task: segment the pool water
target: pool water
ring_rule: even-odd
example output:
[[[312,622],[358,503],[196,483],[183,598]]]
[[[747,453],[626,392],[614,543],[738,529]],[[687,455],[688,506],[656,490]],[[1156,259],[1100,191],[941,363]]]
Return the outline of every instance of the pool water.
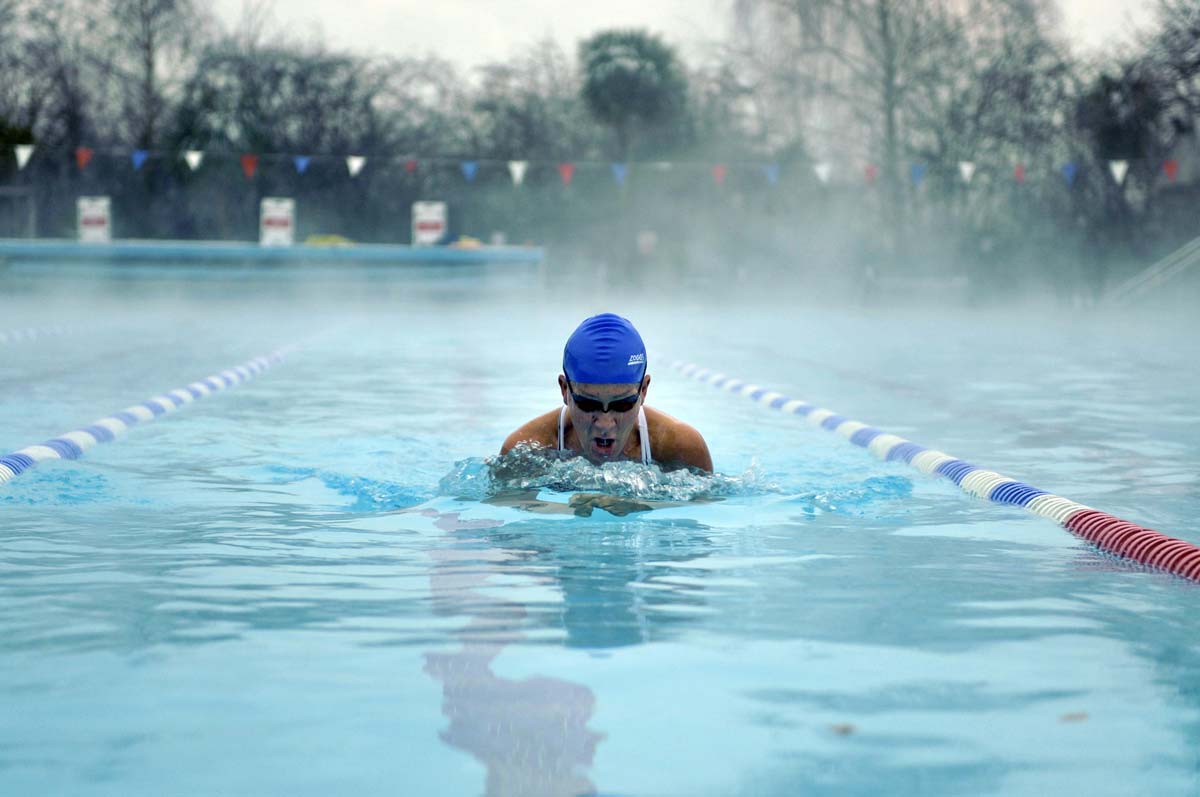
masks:
[[[0,488],[0,794],[487,794],[492,795],[1193,794],[1200,791],[1200,586],[1112,558],[1025,510],[983,502],[901,463],[883,463],[833,433],[685,378],[664,364],[677,357],[777,390],[1132,521],[1200,544],[1200,381],[1190,349],[1200,323],[1186,315],[1088,319],[1043,306],[996,309],[824,307],[781,296],[740,300],[570,283],[533,267],[493,266],[455,269],[247,271],[160,268],[30,269],[0,273],[0,330],[65,325],[61,333],[0,344],[0,455],[46,439],[289,344],[298,351],[254,380],[197,401],[70,461],[43,463]],[[548,501],[569,501],[571,487],[672,504],[652,511],[539,514],[488,502],[487,462],[512,428],[556,406],[561,343],[584,315],[607,309],[632,317],[650,346],[650,403],[700,428],[712,449],[716,477],[650,472],[630,463],[599,470],[564,462],[525,485]]]

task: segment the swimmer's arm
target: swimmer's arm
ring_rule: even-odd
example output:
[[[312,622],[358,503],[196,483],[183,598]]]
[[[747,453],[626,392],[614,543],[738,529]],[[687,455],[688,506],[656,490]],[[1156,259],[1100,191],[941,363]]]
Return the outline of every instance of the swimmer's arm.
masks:
[[[567,505],[558,503],[539,501],[537,498],[538,490],[523,490],[498,494],[483,499],[482,503],[490,504],[498,506],[513,507],[532,512],[548,514],[576,514],[575,509]]]
[[[675,466],[692,468],[711,474],[713,470],[711,455],[704,439],[696,429],[686,424],[680,422],[672,432],[669,444],[663,454],[663,461]],[[656,450],[656,459],[658,454]]]

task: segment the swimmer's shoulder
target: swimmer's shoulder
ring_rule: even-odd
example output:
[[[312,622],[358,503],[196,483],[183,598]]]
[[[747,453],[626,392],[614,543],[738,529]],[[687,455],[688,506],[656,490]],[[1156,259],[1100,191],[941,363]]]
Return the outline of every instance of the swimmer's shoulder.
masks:
[[[558,443],[558,422],[560,413],[560,409],[554,409],[529,421],[508,436],[502,446],[500,454],[507,453],[520,442],[530,442],[545,447],[556,448]]]
[[[711,456],[704,438],[697,429],[684,422],[650,406],[644,406],[650,434],[652,454],[655,460],[666,467],[677,466],[693,467],[711,473],[713,469]]]

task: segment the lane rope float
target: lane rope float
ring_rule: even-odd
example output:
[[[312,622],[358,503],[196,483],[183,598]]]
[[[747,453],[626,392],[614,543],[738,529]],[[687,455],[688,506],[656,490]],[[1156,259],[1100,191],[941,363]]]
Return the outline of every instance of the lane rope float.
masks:
[[[56,325],[51,327],[41,328],[28,327],[5,330],[0,330],[0,345],[36,340],[40,338],[65,336],[74,333],[75,328],[61,325]]]
[[[12,479],[43,461],[57,459],[77,459],[88,449],[99,443],[112,441],[134,425],[146,423],[206,396],[246,382],[285,359],[296,347],[290,346],[253,359],[190,384],[155,396],[76,430],[62,434],[39,444],[28,446],[0,458],[0,484]]]
[[[1200,547],[1130,522],[964,461],[943,452],[925,447],[901,437],[808,403],[691,363],[672,361],[671,367],[688,377],[734,394],[743,396],[769,408],[804,417],[811,424],[836,433],[885,461],[902,461],[927,474],[944,476],[968,493],[998,503],[1019,506],[1033,513],[1053,520],[1075,535],[1114,555],[1200,583]]]

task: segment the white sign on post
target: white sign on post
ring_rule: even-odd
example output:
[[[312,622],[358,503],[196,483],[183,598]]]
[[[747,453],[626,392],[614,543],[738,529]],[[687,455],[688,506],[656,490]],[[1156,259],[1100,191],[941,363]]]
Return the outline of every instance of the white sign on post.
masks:
[[[260,219],[260,246],[291,246],[294,242],[295,202],[293,198],[266,197],[261,200]]]
[[[77,200],[77,225],[79,241],[90,243],[107,243],[111,241],[110,197],[105,196],[80,196]]]
[[[447,206],[445,202],[433,201],[418,201],[413,204],[412,211],[412,245],[435,245],[443,239],[447,233]]]

